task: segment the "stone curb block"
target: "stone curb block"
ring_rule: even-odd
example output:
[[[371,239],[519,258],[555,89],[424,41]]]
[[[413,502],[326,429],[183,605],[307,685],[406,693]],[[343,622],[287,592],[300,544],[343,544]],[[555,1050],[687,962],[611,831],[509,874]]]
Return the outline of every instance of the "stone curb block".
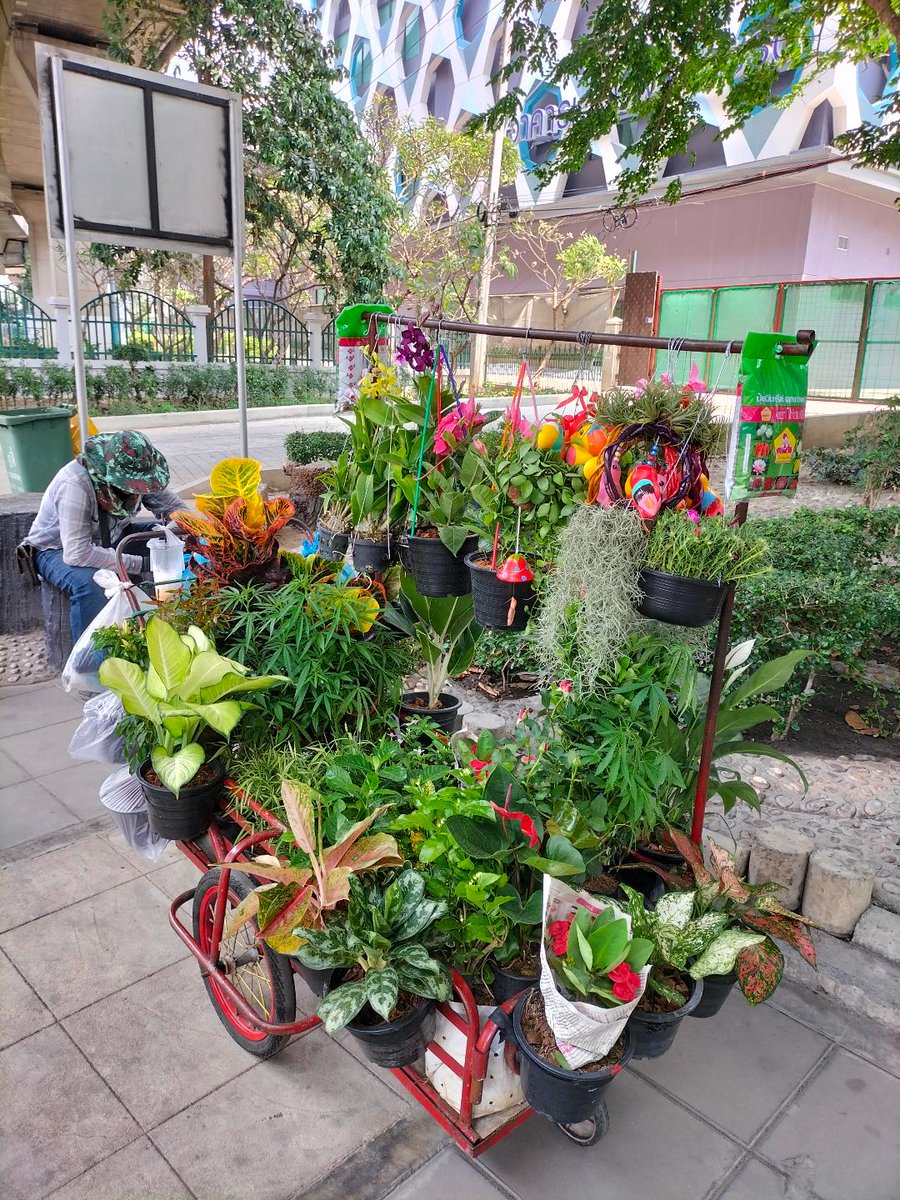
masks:
[[[848,850],[836,849],[818,849],[810,856],[802,903],[802,912],[828,933],[848,937],[871,902],[875,872],[863,857]]]
[[[771,882],[781,885],[781,891],[777,897],[784,906],[795,911],[799,906],[810,855],[815,851],[815,844],[813,840],[800,832],[784,826],[767,826],[754,831],[751,845],[748,880],[752,884]]]
[[[877,954],[891,962],[900,965],[900,915],[874,906],[867,909],[860,918],[853,933],[852,944],[862,947]]]

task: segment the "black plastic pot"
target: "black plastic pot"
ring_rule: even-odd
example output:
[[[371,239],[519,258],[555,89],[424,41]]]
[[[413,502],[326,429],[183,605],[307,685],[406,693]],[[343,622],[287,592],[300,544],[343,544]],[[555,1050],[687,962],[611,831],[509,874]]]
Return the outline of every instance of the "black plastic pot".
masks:
[[[327,993],[333,974],[333,969],[318,969],[310,968],[295,959],[296,969],[300,975],[314,994],[321,997]]]
[[[356,537],[352,541],[351,555],[353,567],[356,572],[370,575],[386,571],[391,564],[391,549],[388,541],[378,541]]]
[[[690,980],[692,990],[685,1004],[679,1009],[670,1012],[658,1013],[643,1012],[636,1008],[629,1019],[629,1026],[633,1031],[635,1039],[634,1059],[656,1058],[663,1055],[670,1047],[678,1031],[681,1021],[695,1010],[701,1000],[704,988],[702,980]]]
[[[645,858],[650,860],[666,870],[671,871],[685,868],[687,864],[682,854],[676,850],[667,850],[652,846],[640,844],[636,847],[637,852]],[[639,862],[640,858],[634,860]]]
[[[498,1005],[518,995],[524,990],[530,990],[538,984],[539,975],[522,976],[507,970],[493,959],[491,963],[494,974],[492,989],[496,1001]]]
[[[319,538],[318,551],[318,556],[326,560],[336,562],[341,561],[345,558],[349,542],[349,535],[345,532],[339,532],[326,528],[319,522],[317,529]]]
[[[460,699],[447,692],[443,692],[439,695],[443,705],[435,710],[411,703],[414,699],[428,699],[427,692],[422,691],[406,692],[402,698],[400,708],[404,717],[420,718],[426,717],[447,733],[455,732],[459,723],[459,717]]]
[[[145,774],[151,765],[149,758],[139,768],[139,778],[146,799],[150,829],[157,835],[175,841],[192,840],[205,834],[209,827],[222,792],[225,770],[217,763],[212,764],[216,771],[216,777],[203,785],[193,787],[189,785],[181,788],[178,796],[166,788],[146,782]]]
[[[396,1068],[411,1065],[424,1054],[427,1045],[434,1037],[436,1019],[433,1000],[422,1000],[415,1010],[399,1021],[370,1026],[355,1022],[348,1023],[347,1029],[361,1044],[366,1057],[376,1065],[386,1068]]]
[[[642,616],[667,623],[690,627],[701,627],[709,624],[718,617],[728,585],[674,575],[644,567],[640,574],[640,581],[643,597],[637,608]]]
[[[616,1076],[631,1058],[634,1050],[634,1039],[629,1026],[626,1026],[627,1043],[622,1059],[614,1066],[598,1072],[579,1073],[552,1065],[541,1058],[526,1040],[521,1023],[525,1005],[530,995],[530,991],[521,996],[512,1014],[513,1028],[518,1050],[520,1081],[526,1101],[536,1112],[549,1118],[556,1123],[568,1125],[591,1119],[599,1107],[605,1091]]]
[[[651,869],[636,865],[623,866],[609,868],[608,873],[620,883],[625,883],[644,897],[646,907],[653,909],[664,894],[666,890],[665,882]]]
[[[529,614],[536,598],[533,582],[511,583],[500,580],[490,566],[478,565],[477,560],[485,557],[479,550],[466,556],[464,560],[471,576],[475,620],[485,628],[514,632],[520,632],[525,629]],[[515,605],[510,604],[514,598]]]
[[[690,1015],[697,1018],[709,1018],[718,1014],[737,982],[737,976],[733,971],[726,974],[711,974],[703,978],[703,990],[701,999]]]
[[[476,536],[468,537],[457,555],[452,554],[439,538],[408,536],[400,542],[401,560],[406,570],[412,575],[418,592],[425,597],[441,597],[465,595],[471,592],[472,587],[470,574],[464,560],[466,556],[476,550],[478,540]]]

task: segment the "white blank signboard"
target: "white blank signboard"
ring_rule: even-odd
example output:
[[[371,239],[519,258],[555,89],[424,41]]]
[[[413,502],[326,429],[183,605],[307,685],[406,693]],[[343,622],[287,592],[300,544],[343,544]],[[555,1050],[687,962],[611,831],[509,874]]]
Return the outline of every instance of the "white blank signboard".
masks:
[[[41,107],[45,186],[52,235],[63,237],[59,174],[60,141],[65,145],[76,239],[192,252],[229,254],[233,251],[231,152],[233,103],[237,98],[230,93],[79,54],[38,46],[36,50]],[[64,139],[60,139],[56,125],[50,55],[62,59]]]

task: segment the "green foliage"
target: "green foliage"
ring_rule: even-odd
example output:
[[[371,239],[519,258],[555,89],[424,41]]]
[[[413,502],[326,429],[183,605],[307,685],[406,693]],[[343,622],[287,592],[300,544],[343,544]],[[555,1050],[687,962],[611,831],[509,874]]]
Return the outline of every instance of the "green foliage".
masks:
[[[814,478],[840,484],[851,484],[864,490],[864,505],[871,508],[877,503],[879,492],[885,489],[900,490],[900,394],[887,400],[884,408],[865,414],[847,435],[843,449],[812,448],[804,452],[804,468],[808,467]]]
[[[348,436],[344,432],[310,431],[296,430],[285,436],[284,449],[288,460],[295,463],[306,464],[318,461],[335,461],[347,446]]]
[[[428,708],[438,708],[441,694],[449,678],[459,676],[471,665],[480,629],[474,622],[473,596],[425,597],[418,594],[412,575],[405,575],[401,585],[401,607],[388,610],[387,618],[405,634],[415,640],[424,663],[428,696]]]
[[[611,905],[593,915],[585,908],[578,908],[568,928],[565,953],[548,953],[548,961],[560,984],[575,997],[581,997],[588,1002],[605,1007],[616,1007],[634,998],[637,983],[624,972],[626,987],[618,989],[625,994],[619,995],[615,990],[616,980],[610,977],[623,963],[635,977],[645,967],[655,947],[649,939],[630,936],[627,920]]]
[[[779,102],[787,105],[824,72],[845,64],[878,61],[890,53],[891,42],[900,41],[900,17],[895,6],[875,0],[860,4],[834,2],[823,5],[816,0],[750,0],[741,7],[739,26],[731,0],[701,0],[688,6],[665,0],[649,6],[636,0],[607,0],[592,11],[583,34],[560,57],[553,32],[541,22],[546,0],[509,0],[505,10],[512,26],[512,56],[502,78],[509,79],[526,65],[538,78],[578,93],[579,103],[565,123],[553,157],[536,172],[545,181],[561,172],[580,170],[597,139],[610,134],[629,151],[615,182],[622,200],[640,197],[655,184],[669,158],[688,152],[689,139],[703,120],[703,95],[724,96],[723,137],[743,127],[756,111],[774,102],[779,73],[802,69],[802,77]],[[900,163],[900,125],[890,119],[900,104],[895,96],[881,126],[867,122],[837,140],[867,165],[886,167]],[[520,87],[512,87],[489,114],[498,126],[517,115],[524,96]],[[672,201],[680,194],[680,180],[673,179],[665,194]],[[771,44],[779,45],[779,61],[772,62]],[[829,32],[824,38],[819,30],[827,19]]]
[[[659,571],[689,578],[728,584],[760,576],[769,570],[766,542],[762,539],[749,536],[745,527],[731,527],[724,517],[701,517],[696,524],[684,510],[664,509],[655,520],[647,543],[646,566]]]
[[[96,630],[92,636],[93,649],[110,657],[118,658],[145,668],[149,665],[147,645],[145,632],[136,619],[131,617],[121,626],[114,625]]]
[[[473,666],[480,668],[486,681],[497,683],[505,691],[514,677],[524,675],[537,675],[538,665],[531,639],[525,634],[483,629],[477,643],[473,660]]]
[[[707,394],[691,392],[686,395],[683,388],[673,383],[649,379],[639,392],[629,388],[616,387],[604,392],[597,407],[597,418],[601,423],[614,426],[656,423],[664,425],[707,457],[719,452],[723,444],[726,426],[717,416]]]
[[[448,968],[429,954],[428,947],[435,922],[446,913],[446,902],[427,898],[425,877],[409,868],[400,873],[386,888],[375,884],[365,887],[355,876],[350,880],[347,913],[330,917],[323,931],[302,931],[307,943],[295,953],[302,963],[313,969],[356,968],[361,977],[333,988],[316,1009],[327,1032],[333,1034],[355,1018],[366,1004],[387,1022],[396,1006],[400,989],[415,996],[446,1001],[452,994]]]

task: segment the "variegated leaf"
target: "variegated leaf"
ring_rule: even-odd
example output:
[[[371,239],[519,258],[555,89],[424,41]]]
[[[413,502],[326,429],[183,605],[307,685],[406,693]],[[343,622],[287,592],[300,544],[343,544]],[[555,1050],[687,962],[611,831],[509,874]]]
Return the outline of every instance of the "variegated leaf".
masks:
[[[322,894],[319,898],[319,904],[322,909],[331,909],[350,896],[350,879],[353,872],[347,867],[338,867],[328,873],[325,878]]]
[[[337,845],[328,848],[323,851],[323,869],[326,874],[335,867],[341,865],[350,865],[346,861],[347,857],[361,836],[379,816],[388,810],[390,806],[384,805],[374,810],[363,819],[352,826]]]
[[[752,1006],[758,1004],[769,998],[780,983],[784,967],[784,958],[777,946],[767,937],[763,942],[744,949],[738,954],[735,965],[739,986],[745,997]]]
[[[737,929],[732,929],[724,932],[713,940],[690,968],[689,973],[695,979],[700,979],[712,974],[726,974],[733,970],[737,956],[743,949],[758,944],[765,939],[761,936]]]
[[[327,1033],[334,1034],[356,1017],[368,999],[366,980],[356,980],[341,985],[328,993],[320,1003],[317,1009],[317,1014],[320,1018]]]
[[[686,892],[666,893],[659,901],[656,908],[657,919],[664,924],[673,926],[677,929],[684,929],[690,920],[693,911],[695,899],[695,892]]]
[[[394,837],[385,833],[380,833],[361,838],[339,859],[341,867],[357,872],[365,870],[402,866],[403,860]]]
[[[315,819],[316,805],[320,798],[308,785],[296,781],[284,780],[281,785],[281,793],[287,816],[289,825],[299,847],[314,860],[317,856],[318,850]]]
[[[219,867],[224,867],[260,878],[282,883],[302,885],[310,881],[311,873],[308,868],[300,868],[281,864],[278,859],[271,856],[261,856],[251,862],[239,862],[217,863],[212,865]]]
[[[261,479],[261,463],[255,459],[238,457],[231,457],[222,460],[213,467],[210,476],[210,484],[211,492],[216,495],[249,497],[257,495]]]
[[[393,967],[387,966],[380,970],[373,969],[366,972],[365,981],[367,989],[368,1002],[373,1009],[387,1021],[397,1004],[399,984],[397,971]]]
[[[742,922],[751,928],[784,941],[799,952],[812,967],[816,968],[817,964],[815,948],[811,935],[803,923],[793,914],[786,916],[755,912],[746,912],[742,914]]]
[[[680,830],[672,829],[669,834],[677,850],[688,863],[692,870],[697,886],[711,883],[712,877],[706,868],[701,847]]]
[[[232,911],[225,929],[225,936],[231,937],[242,927],[256,917],[259,909],[260,888],[248,894]],[[273,884],[268,886],[277,886]]]
[[[679,947],[689,958],[701,954],[725,927],[729,921],[728,914],[717,912],[710,912],[690,922],[679,940]]]

